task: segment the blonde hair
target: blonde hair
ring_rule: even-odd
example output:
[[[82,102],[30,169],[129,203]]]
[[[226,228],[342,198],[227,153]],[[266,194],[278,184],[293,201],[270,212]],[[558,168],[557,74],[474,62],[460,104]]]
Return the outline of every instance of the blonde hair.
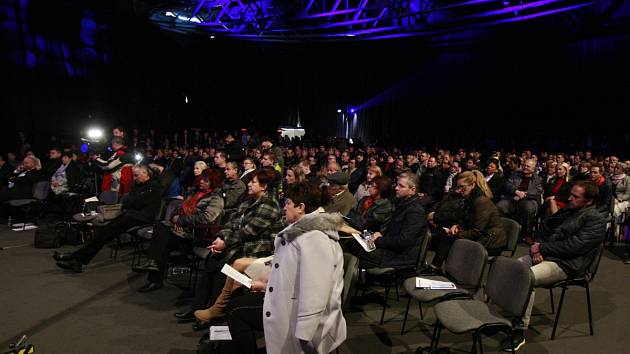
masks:
[[[478,187],[481,191],[483,195],[491,199],[492,199],[493,195],[485,179],[485,178],[481,172],[477,170],[471,171],[465,171],[458,175],[457,179],[462,180],[467,184],[474,185]]]
[[[563,168],[565,172],[565,176],[564,177],[565,182],[568,182],[570,177],[569,175],[570,169],[570,167],[568,163],[564,162],[562,163],[557,165],[556,168],[558,167],[562,167]]]

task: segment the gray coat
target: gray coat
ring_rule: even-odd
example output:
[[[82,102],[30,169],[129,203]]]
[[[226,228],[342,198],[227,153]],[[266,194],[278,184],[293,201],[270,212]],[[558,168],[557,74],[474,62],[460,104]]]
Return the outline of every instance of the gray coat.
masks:
[[[339,237],[336,230],[343,223],[340,214],[326,214],[320,209],[305,216],[279,233],[275,240],[275,255],[263,306],[263,318],[266,348],[268,354],[330,353],[346,340],[346,324],[341,308],[341,296],[343,289],[343,252],[338,242]]]

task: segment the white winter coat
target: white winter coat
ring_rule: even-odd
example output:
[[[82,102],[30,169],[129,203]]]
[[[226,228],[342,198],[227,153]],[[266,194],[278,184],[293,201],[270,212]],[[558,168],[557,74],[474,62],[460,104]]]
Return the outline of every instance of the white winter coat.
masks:
[[[266,348],[268,354],[330,353],[346,339],[346,323],[341,310],[341,296],[343,289],[343,253],[338,241],[339,237],[337,231],[343,220],[339,214],[327,214],[320,209],[305,216],[279,233],[275,240],[275,253],[263,307],[263,316]]]

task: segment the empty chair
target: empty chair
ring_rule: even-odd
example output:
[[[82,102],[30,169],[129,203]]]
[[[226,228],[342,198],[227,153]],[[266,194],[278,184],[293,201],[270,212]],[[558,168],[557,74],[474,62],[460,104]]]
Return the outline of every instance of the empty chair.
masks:
[[[470,299],[462,299],[445,301],[435,305],[435,312],[437,319],[431,344],[434,349],[438,347],[439,339],[442,328],[446,328],[451,332],[457,334],[472,332],[473,336],[473,343],[472,352],[477,353],[477,343],[479,343],[480,352],[483,353],[482,339],[481,335],[485,329],[491,328],[508,333],[511,343],[511,350],[515,352],[512,334],[513,328],[513,323],[518,323],[524,315],[533,290],[533,275],[529,267],[524,263],[517,260],[500,256],[496,259],[490,270],[486,287],[488,302]]]
[[[445,263],[445,276],[438,276],[432,275],[423,277],[428,279],[440,281],[452,281],[458,289],[440,290],[422,289],[416,288],[416,277],[411,277],[405,280],[403,284],[409,296],[401,331],[401,335],[404,331],[411,301],[413,299],[418,300],[421,318],[423,318],[422,307],[422,303],[428,303],[436,301],[442,301],[456,297],[471,297],[481,286],[482,277],[488,257],[486,248],[478,242],[465,239],[458,239],[453,243]]]

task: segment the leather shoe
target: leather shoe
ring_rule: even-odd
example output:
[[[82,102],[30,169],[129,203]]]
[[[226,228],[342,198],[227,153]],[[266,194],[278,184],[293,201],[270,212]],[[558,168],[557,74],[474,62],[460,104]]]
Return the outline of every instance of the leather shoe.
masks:
[[[135,266],[132,268],[134,272],[159,272],[159,267],[157,261],[153,259],[149,259],[148,261],[143,264]]]
[[[53,255],[54,260],[58,261],[56,262],[67,261],[73,259],[74,259],[74,255],[71,253],[60,253],[56,251],[55,251]]]
[[[203,321],[197,320],[193,326],[192,327],[193,330],[195,331],[199,331],[207,329],[211,326],[211,322],[209,321]]]
[[[57,266],[63,269],[70,270],[76,273],[81,273],[83,269],[83,265],[78,261],[75,259],[68,259],[70,260],[60,261],[56,263]]]
[[[163,283],[161,282],[150,282],[139,288],[138,292],[144,293],[154,291],[159,289],[163,287]]]
[[[195,320],[194,311],[192,310],[186,310],[188,311],[177,312],[173,315],[178,319],[176,323],[189,323],[194,321]]]

